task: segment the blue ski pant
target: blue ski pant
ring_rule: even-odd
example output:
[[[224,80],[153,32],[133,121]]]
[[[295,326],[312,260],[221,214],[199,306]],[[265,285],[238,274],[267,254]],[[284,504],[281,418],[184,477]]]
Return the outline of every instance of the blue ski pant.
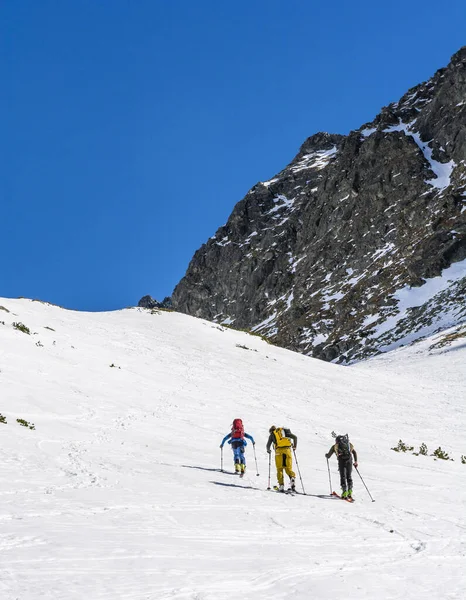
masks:
[[[234,461],[235,464],[242,464],[246,465],[245,453],[245,449],[243,444],[238,442],[232,442],[231,446],[233,451]]]

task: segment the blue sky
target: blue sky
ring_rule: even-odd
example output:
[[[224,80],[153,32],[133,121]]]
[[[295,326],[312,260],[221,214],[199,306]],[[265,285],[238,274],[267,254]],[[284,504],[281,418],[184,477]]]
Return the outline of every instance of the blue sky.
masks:
[[[408,88],[432,76],[466,41],[466,6],[463,0],[443,2],[441,13],[434,0],[330,2],[256,0],[234,3],[210,0],[3,0],[1,7],[0,66],[3,92],[0,96],[2,123],[0,173],[0,296],[40,298],[72,309],[109,310],[136,304],[141,296],[148,293],[159,299],[169,295],[186,270],[194,251],[225,223],[234,206],[256,182],[271,178],[293,158],[304,140],[317,131],[345,133],[372,119],[382,106],[398,99]]]

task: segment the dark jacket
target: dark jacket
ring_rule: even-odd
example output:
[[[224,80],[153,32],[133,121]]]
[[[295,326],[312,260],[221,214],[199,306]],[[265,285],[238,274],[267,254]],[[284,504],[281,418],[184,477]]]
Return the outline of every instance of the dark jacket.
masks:
[[[335,453],[339,461],[340,460],[344,460],[344,458],[339,454],[338,449],[338,443],[335,443],[329,450],[329,451],[326,455],[327,458],[329,458]],[[350,450],[354,458],[354,462],[358,463],[357,454],[352,443],[350,443]]]

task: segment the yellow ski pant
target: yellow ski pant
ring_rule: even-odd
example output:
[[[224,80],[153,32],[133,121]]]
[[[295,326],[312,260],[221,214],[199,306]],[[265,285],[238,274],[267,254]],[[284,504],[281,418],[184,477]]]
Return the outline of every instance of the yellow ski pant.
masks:
[[[277,473],[277,478],[279,485],[284,484],[284,480],[283,469],[286,473],[291,479],[291,477],[295,478],[295,474],[292,468],[292,455],[290,447],[279,447],[275,449],[275,458]]]

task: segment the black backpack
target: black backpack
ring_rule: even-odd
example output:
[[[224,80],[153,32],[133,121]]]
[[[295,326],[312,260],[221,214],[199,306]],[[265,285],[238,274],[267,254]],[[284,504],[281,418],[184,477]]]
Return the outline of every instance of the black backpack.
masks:
[[[348,434],[344,434],[346,435],[341,435],[336,438],[336,442],[338,447],[338,457],[345,459],[350,458],[351,454],[351,448],[349,440]]]

